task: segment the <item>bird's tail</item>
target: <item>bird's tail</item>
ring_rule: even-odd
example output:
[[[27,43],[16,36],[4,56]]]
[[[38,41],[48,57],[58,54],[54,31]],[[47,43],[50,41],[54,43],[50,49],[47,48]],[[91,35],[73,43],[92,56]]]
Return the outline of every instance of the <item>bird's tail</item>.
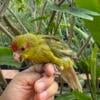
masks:
[[[64,68],[61,72],[62,78],[65,79],[63,80],[67,82],[70,87],[74,90],[78,90],[78,91],[82,92],[82,87],[80,83],[77,75],[73,67],[66,67],[68,68]]]

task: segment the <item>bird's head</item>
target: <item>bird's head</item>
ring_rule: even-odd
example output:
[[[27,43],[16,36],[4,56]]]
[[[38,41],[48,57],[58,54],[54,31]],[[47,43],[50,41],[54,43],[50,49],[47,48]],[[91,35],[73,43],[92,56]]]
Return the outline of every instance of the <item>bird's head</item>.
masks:
[[[13,56],[14,60],[18,61],[19,62],[20,62],[27,59],[28,56],[26,55],[27,53],[27,51],[30,47],[29,41],[28,41],[27,37],[26,37],[23,35],[18,35],[20,36],[16,36],[13,40],[11,44],[11,48],[13,52]]]

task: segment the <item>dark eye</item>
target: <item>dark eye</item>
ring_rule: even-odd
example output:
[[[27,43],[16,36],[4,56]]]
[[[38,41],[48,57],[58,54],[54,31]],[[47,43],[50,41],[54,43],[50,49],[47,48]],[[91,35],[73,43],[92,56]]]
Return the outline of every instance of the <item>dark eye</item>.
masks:
[[[22,46],[21,51],[24,51],[26,49],[23,47]]]

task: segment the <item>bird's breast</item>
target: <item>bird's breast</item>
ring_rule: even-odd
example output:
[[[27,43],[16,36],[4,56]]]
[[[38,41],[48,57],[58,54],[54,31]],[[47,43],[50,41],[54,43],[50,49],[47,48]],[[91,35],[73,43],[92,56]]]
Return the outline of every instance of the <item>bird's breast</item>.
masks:
[[[50,62],[50,60],[47,56],[46,54],[48,53],[48,49],[40,46],[36,48],[32,48],[32,50],[30,50],[28,55],[29,55],[28,59],[36,63],[46,63]]]

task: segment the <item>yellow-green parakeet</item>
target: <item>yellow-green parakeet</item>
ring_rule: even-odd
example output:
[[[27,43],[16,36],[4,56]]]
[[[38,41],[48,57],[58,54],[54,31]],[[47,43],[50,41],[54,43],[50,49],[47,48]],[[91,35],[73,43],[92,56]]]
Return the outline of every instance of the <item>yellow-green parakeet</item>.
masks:
[[[28,34],[20,35],[15,37],[12,42],[11,47],[13,51],[15,60],[19,61],[23,60],[27,60],[31,61],[35,63],[41,64],[46,63],[52,63],[57,65],[58,67],[56,68],[60,71],[63,78],[68,84],[71,88],[75,90],[75,89],[82,92],[82,88],[79,81],[77,76],[73,67],[73,60],[69,57],[68,56],[69,49],[68,51],[67,48],[64,43],[64,42],[59,41],[55,39],[51,38],[47,36],[41,35],[36,35],[29,33]]]

